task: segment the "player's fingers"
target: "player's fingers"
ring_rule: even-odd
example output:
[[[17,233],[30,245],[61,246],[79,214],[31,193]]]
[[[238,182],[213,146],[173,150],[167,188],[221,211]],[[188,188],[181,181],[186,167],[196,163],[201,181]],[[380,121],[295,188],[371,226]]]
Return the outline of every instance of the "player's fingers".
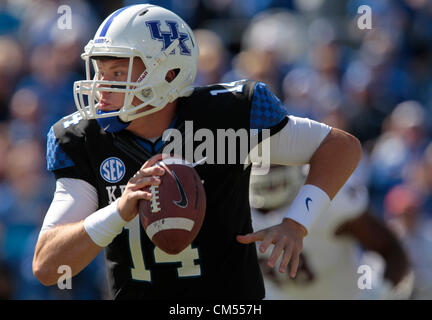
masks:
[[[143,166],[140,168],[142,169],[154,166],[154,164],[155,164],[163,159],[163,155],[162,154],[158,154],[153,157],[145,162]]]
[[[142,188],[151,185],[159,185],[161,182],[160,178],[156,176],[152,176],[150,177],[144,177],[136,181],[133,186],[134,189]]]
[[[160,176],[164,174],[165,170],[163,167],[159,166],[153,166],[142,170],[143,174],[147,175],[153,175]]]
[[[259,249],[261,253],[265,253],[268,248],[274,241],[274,232],[267,232],[267,233],[264,238],[259,247]]]
[[[275,245],[269,259],[267,263],[270,268],[273,268],[286,245],[285,242],[282,241],[278,241]]]
[[[291,278],[294,278],[296,275],[297,270],[299,265],[300,259],[300,251],[298,251],[294,250],[292,254],[291,262],[290,275]]]
[[[287,245],[284,252],[279,268],[279,270],[281,273],[285,273],[287,269],[292,255],[293,249],[294,248],[290,245]]]
[[[146,200],[151,200],[152,196],[150,192],[148,192],[141,190],[137,190],[135,191],[130,191],[127,196],[127,199],[130,201],[135,201],[143,199]]]
[[[135,174],[130,180],[131,183],[135,183],[144,177],[155,176],[160,176],[164,174],[165,170],[161,167],[157,166],[152,166],[154,167],[144,168],[146,169],[141,169],[137,172]]]
[[[256,232],[244,235],[239,235],[236,237],[238,242],[242,243],[243,244],[249,244],[254,242],[263,240],[266,233],[265,230],[261,230]]]

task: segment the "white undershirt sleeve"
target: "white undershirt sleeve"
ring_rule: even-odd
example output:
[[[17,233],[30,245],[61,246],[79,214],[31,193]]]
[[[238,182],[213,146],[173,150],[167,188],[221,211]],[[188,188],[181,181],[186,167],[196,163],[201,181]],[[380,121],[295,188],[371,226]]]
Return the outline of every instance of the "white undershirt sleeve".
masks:
[[[98,196],[95,188],[84,180],[68,178],[61,178],[56,181],[56,188],[53,199],[45,217],[43,223],[40,234],[58,225],[60,225],[81,221],[97,210],[98,206]]]
[[[289,116],[289,120],[285,126],[277,133],[270,137],[270,164],[289,165],[300,165],[309,163],[312,156],[330,131],[331,127],[325,124],[306,118],[301,118],[293,116]],[[254,158],[258,153],[251,151],[250,156],[251,163],[260,163],[260,158]],[[256,146],[255,148],[257,148],[262,146]]]

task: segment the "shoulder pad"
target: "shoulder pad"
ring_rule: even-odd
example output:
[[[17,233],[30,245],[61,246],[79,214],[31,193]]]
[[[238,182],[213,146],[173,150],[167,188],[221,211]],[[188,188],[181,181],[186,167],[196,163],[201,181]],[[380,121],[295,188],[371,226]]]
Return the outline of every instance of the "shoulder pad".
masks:
[[[255,82],[253,89],[253,93],[251,111],[251,120],[250,127],[253,129],[259,129],[270,128],[280,123],[288,114],[287,110],[282,103],[278,98],[269,88],[265,83],[261,82]]]

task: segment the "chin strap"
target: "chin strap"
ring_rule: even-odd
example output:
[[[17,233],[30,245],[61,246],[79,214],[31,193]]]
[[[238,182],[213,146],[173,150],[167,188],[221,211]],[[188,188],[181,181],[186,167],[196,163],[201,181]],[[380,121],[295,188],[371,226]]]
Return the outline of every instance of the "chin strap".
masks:
[[[130,124],[130,122],[125,122],[121,120],[118,116],[112,116],[114,117],[110,117],[98,118],[96,119],[99,125],[104,131],[109,132],[118,132],[127,128]],[[106,111],[97,110],[97,114],[106,114],[111,113]]]

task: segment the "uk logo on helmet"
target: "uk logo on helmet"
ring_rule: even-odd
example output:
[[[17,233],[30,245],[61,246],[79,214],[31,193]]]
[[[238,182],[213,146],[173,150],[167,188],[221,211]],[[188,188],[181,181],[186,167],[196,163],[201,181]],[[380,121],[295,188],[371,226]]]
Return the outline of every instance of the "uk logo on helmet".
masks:
[[[179,40],[180,55],[186,55],[191,56],[191,49],[186,45],[185,41],[190,39],[189,35],[186,33],[179,32],[178,27],[178,23],[174,21],[165,21],[166,25],[169,27],[170,31],[161,31],[161,21],[157,20],[153,21],[147,21],[146,24],[149,28],[151,36],[154,39],[162,42],[163,46],[162,50],[167,49],[172,42],[177,39]],[[171,53],[172,54],[176,53],[174,49]]]
[[[103,179],[108,182],[111,183],[116,183],[118,182],[124,177],[126,170],[124,163],[119,158],[115,157],[111,157],[106,159],[102,162],[102,163],[100,167],[100,173]]]

